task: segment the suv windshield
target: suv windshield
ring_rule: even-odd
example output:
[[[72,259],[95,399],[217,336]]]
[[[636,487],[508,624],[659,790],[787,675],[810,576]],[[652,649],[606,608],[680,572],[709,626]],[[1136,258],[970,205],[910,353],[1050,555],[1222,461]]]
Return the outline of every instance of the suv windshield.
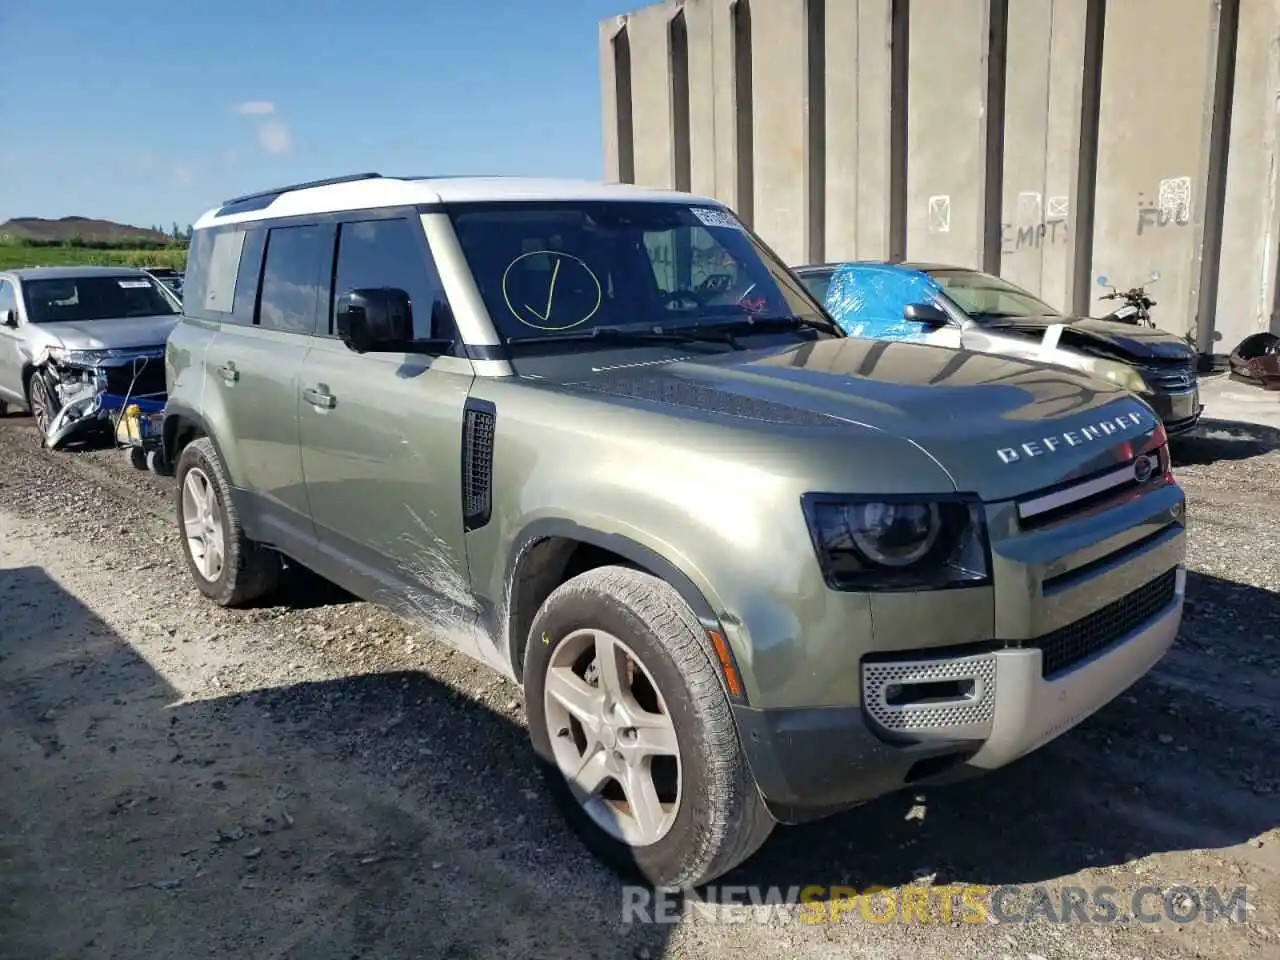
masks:
[[[37,324],[46,323],[75,322],[174,314],[178,311],[150,277],[126,274],[118,276],[92,276],[29,280],[23,282],[22,291],[29,322]]]
[[[1007,318],[1059,316],[1059,312],[1030,293],[999,278],[982,272],[965,270],[933,270],[928,273],[949,297],[968,315],[978,320]]]
[[[831,323],[775,257],[723,209],[654,201],[561,201],[460,205],[451,210],[453,225],[482,297],[502,339],[512,342],[558,334],[590,334],[594,328],[639,325],[671,329],[775,318],[798,318],[829,329]]]

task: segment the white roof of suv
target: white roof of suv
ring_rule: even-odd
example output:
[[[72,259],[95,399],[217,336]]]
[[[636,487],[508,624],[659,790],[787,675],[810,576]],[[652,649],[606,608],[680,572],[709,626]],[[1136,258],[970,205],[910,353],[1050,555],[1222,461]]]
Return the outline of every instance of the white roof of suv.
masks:
[[[225,224],[303,215],[389,207],[458,203],[551,200],[597,200],[664,201],[720,206],[719,201],[682,192],[583,180],[506,177],[386,177],[371,173],[295,185],[235,198],[205,213],[194,225],[194,230]]]

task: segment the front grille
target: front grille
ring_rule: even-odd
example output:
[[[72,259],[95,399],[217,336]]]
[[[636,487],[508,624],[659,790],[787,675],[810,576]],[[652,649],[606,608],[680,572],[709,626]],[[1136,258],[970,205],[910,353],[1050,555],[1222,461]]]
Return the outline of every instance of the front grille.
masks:
[[[1194,360],[1188,359],[1171,362],[1157,363],[1150,362],[1138,366],[1144,379],[1152,389],[1163,392],[1180,392],[1190,390],[1196,385],[1197,377]]]
[[[165,393],[167,388],[163,360],[159,358],[142,358],[121,365],[105,367],[106,377],[106,391],[113,395],[134,397]]]
[[[1171,603],[1175,597],[1177,572],[1174,568],[1123,597],[1085,617],[1042,637],[1029,641],[1026,646],[1042,650],[1042,677],[1049,679],[1067,670],[1076,664],[1103,651],[1148,621]]]

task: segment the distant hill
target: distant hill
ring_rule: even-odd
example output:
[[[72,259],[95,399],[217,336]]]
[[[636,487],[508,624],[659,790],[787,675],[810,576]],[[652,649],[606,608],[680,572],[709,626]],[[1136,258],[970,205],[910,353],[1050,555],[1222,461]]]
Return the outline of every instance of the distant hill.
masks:
[[[151,245],[171,242],[172,238],[157,230],[139,227],[108,221],[75,216],[69,216],[54,220],[32,217],[20,217],[11,219],[0,225],[0,237],[44,243],[53,243],[77,240],[87,243],[102,243],[117,245],[133,242]]]

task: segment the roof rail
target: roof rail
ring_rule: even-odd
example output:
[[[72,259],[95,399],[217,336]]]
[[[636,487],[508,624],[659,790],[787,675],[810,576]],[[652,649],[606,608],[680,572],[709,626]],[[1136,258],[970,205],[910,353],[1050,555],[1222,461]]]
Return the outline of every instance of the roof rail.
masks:
[[[269,197],[275,197],[289,192],[362,180],[381,178],[381,174],[374,172],[361,173],[305,182],[243,195],[222,202],[224,207],[249,201]]]

